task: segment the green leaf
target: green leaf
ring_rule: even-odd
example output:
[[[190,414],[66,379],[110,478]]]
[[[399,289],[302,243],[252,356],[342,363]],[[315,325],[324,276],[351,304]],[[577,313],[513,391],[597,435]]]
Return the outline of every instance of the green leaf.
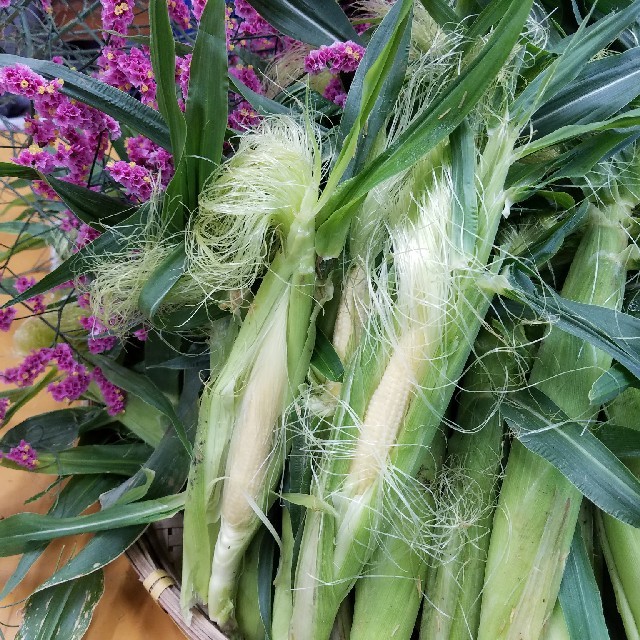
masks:
[[[186,132],[186,125],[185,118],[177,102],[177,98],[175,74],[175,43],[169,17],[167,1],[163,0],[150,0],[149,5],[150,43],[151,60],[155,79],[157,84],[157,99],[159,110],[167,123],[176,167],[180,162],[185,144]]]
[[[636,459],[640,458],[640,430],[614,424],[606,423],[599,428],[595,433],[602,443],[615,454],[618,458],[625,459]]]
[[[0,522],[0,556],[4,557],[23,553],[32,549],[39,543],[66,536],[119,528],[148,523],[171,517],[184,506],[184,493],[163,498],[130,504],[112,506],[90,515],[71,517],[59,517],[29,513],[23,513],[7,517]]]
[[[635,527],[640,527],[640,482],[614,454],[594,435],[582,425],[570,421],[567,417],[546,395],[535,389],[511,393],[501,406],[502,413],[509,426],[524,446],[553,465],[584,495],[601,509],[614,517]]]
[[[587,124],[568,125],[555,130],[548,135],[538,139],[526,145],[517,157],[522,158],[541,150],[555,145],[570,139],[601,131],[628,129],[638,128],[640,125],[640,109],[633,109],[611,119]]]
[[[131,476],[140,470],[152,451],[146,444],[129,444],[83,445],[74,447],[70,449],[53,453],[38,453],[38,464],[34,471],[38,473],[51,474],[62,476],[84,474],[111,474]],[[3,459],[2,463],[6,465],[7,461]]]
[[[129,238],[140,232],[141,224],[145,219],[149,209],[148,205],[143,205],[137,209],[135,213],[120,224],[112,228],[108,228],[101,236],[70,257],[55,269],[46,275],[32,287],[8,301],[2,308],[21,302],[38,294],[45,293],[51,289],[87,272],[90,268],[92,261],[98,256],[105,254],[110,254],[121,251]]]
[[[466,254],[471,255],[475,247],[478,228],[478,208],[475,181],[475,166],[476,150],[473,131],[467,121],[463,121],[451,134],[450,139],[452,174],[454,196],[452,204],[452,221],[454,245],[458,250]]]
[[[160,497],[180,490],[186,481],[191,459],[174,430],[167,430],[162,440],[146,462],[143,469],[116,489],[102,496],[101,501],[104,506],[115,504],[123,494],[147,482],[149,470],[155,472],[155,476],[147,495],[150,498]],[[101,531],[97,533],[81,551],[42,585],[39,589],[63,583],[94,571],[108,564],[124,552],[144,531],[145,526],[132,526],[121,529]],[[178,408],[179,416],[191,440],[195,436],[198,412],[198,396],[202,385],[198,372],[186,372],[183,391]]]
[[[589,63],[578,76],[535,113],[532,126],[539,136],[546,135],[563,126],[574,124],[585,124],[609,118],[640,94],[640,47],[612,56]]]
[[[145,481],[143,484],[133,487],[122,493],[114,504],[127,504],[138,501],[146,496],[155,478],[155,471],[146,468],[142,468],[141,471],[145,476]]]
[[[34,169],[16,164],[12,162],[0,162],[0,177],[15,177],[30,180],[36,180],[40,178],[40,174]]]
[[[545,264],[559,251],[566,238],[577,230],[586,221],[589,204],[586,200],[581,206],[568,215],[561,218],[558,222],[548,229],[543,229],[538,236],[521,248],[515,248],[509,259],[518,260],[525,259],[538,266]]]
[[[265,637],[270,640],[270,634],[272,618],[273,588],[273,578],[275,550],[276,544],[272,535],[262,535],[259,552],[258,565],[258,603],[260,616],[265,630]]]
[[[184,273],[186,261],[185,248],[183,242],[174,248],[171,252],[155,270],[151,275],[139,294],[138,304],[139,308],[149,320],[153,319],[166,296]]]
[[[51,176],[43,176],[46,181],[61,198],[65,204],[80,220],[94,227],[101,226],[96,224],[104,221],[111,225],[115,225],[134,213],[136,207],[128,203],[71,183],[57,179]]]
[[[352,203],[383,181],[410,167],[453,131],[470,112],[500,71],[519,37],[532,5],[532,0],[512,0],[499,23],[481,51],[476,54],[470,62],[463,64],[463,70],[435,100],[431,101],[397,140],[356,176],[344,182],[334,195],[328,199],[317,219],[324,223],[318,228],[317,241],[318,253],[323,257],[336,257],[342,249],[353,210]]]
[[[601,375],[593,384],[589,394],[589,399],[592,406],[599,406],[612,400],[628,388],[633,387],[640,388],[640,381],[623,367],[615,362],[612,367]]]
[[[190,207],[195,208],[198,196],[210,175],[220,162],[227,125],[228,97],[228,64],[225,28],[225,0],[212,0],[207,2],[201,18],[193,54],[186,110],[187,135],[185,151],[190,193]]]
[[[459,22],[459,17],[453,10],[445,0],[420,0],[424,7],[433,19],[440,27],[452,30]]]
[[[190,452],[191,448],[184,427],[176,413],[175,409],[169,400],[149,378],[119,365],[108,357],[94,356],[90,359],[100,368],[108,380],[126,391],[138,397],[167,416],[170,420],[176,432],[186,451]]]
[[[360,38],[337,2],[333,0],[249,0],[249,2],[265,20],[281,32],[293,38],[314,46],[329,45],[337,41],[344,41],[351,40],[360,43]]]
[[[147,369],[151,369],[162,368],[182,370],[191,369],[195,369],[200,371],[209,369],[209,354],[198,354],[196,355],[181,355],[171,359],[151,365],[147,365]]]
[[[589,60],[615,39],[622,30],[636,19],[640,6],[640,0],[636,0],[633,4],[618,13],[610,14],[589,27],[582,26],[575,34],[565,39],[560,48],[564,51],[549,67],[525,88],[512,107],[512,113],[524,125],[535,111],[543,106],[575,79]]]
[[[70,478],[58,496],[57,500],[48,513],[53,516],[57,517],[76,516],[97,501],[101,494],[113,488],[118,479],[113,476],[101,475],[77,476]],[[24,578],[30,568],[43,553],[47,545],[46,543],[24,554],[21,558],[16,569],[6,582],[0,594],[0,599],[5,598]]]
[[[346,179],[359,172],[368,160],[377,138],[377,132],[384,129],[387,118],[391,114],[405,78],[412,24],[411,17],[400,11],[400,5],[397,10],[392,9],[375,31],[369,43],[364,57],[355,74],[348,93],[339,129],[339,145],[354,135],[355,149],[354,154],[341,179]],[[380,72],[380,61],[393,55],[391,66],[386,63]],[[358,135],[364,126],[370,135]],[[392,46],[396,40],[398,43],[394,50]],[[371,106],[372,98],[376,102]]]
[[[345,126],[342,130],[343,138],[340,151],[329,176],[321,202],[328,197],[330,201],[337,186],[345,174],[356,153],[361,132],[374,108],[389,74],[394,65],[401,44],[405,39],[405,32],[407,25],[411,20],[412,2],[408,0],[401,0],[392,7],[374,33],[356,74],[352,99],[347,98]],[[317,221],[321,221],[327,216],[322,212],[327,210],[326,205],[317,216]]]
[[[571,301],[560,296],[550,289],[540,293],[526,275],[518,270],[510,271],[509,279],[514,288],[503,291],[503,295],[516,300],[532,310],[538,317],[548,319],[554,326],[591,344],[609,354],[635,376],[640,378],[640,343],[638,339],[640,332],[640,319],[613,309]]]
[[[72,582],[43,590],[34,594],[28,598],[25,608],[23,621],[15,640],[54,640],[58,639],[73,640],[81,640],[88,628],[95,609],[104,591],[104,577],[102,571],[97,571]]]
[[[42,413],[28,418],[6,432],[0,440],[0,451],[7,453],[11,447],[17,446],[23,439],[28,442],[39,452],[54,452],[61,451],[70,447],[80,434],[95,426],[107,423],[113,420],[103,409],[94,407],[75,407]]]
[[[93,107],[107,114],[141,134],[149,138],[171,152],[171,146],[168,128],[160,113],[142,104],[131,96],[92,77],[52,62],[4,54],[0,54],[0,67],[12,66],[16,64],[26,65],[49,80],[59,78],[65,82],[60,92],[68,96]]]
[[[291,114],[292,109],[276,101],[259,94],[248,87],[232,74],[228,74],[228,78],[235,90],[247,100],[256,111],[262,115],[285,114]]]
[[[329,380],[336,382],[342,382],[344,371],[343,365],[331,342],[322,331],[317,330],[316,336],[316,340],[311,361],[311,365],[324,377]]]
[[[482,3],[485,6],[478,16],[473,21],[469,30],[465,35],[469,42],[469,47],[478,38],[485,36],[500,20],[510,4],[509,0],[494,0],[490,2]]]
[[[568,558],[565,566],[559,593],[559,600],[571,640],[608,640],[609,636],[606,624],[599,590],[581,533],[581,526],[576,526]]]

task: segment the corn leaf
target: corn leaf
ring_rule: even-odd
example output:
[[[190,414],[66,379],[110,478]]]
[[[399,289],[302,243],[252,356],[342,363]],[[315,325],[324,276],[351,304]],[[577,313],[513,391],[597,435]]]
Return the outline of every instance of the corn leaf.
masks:
[[[471,255],[475,246],[478,229],[478,210],[475,181],[475,163],[476,151],[473,132],[469,124],[464,120],[452,133],[450,137],[450,144],[452,160],[452,171],[453,189],[455,196],[452,203],[452,218],[453,240],[455,248],[464,253]]]
[[[345,240],[355,202],[379,183],[410,167],[453,131],[469,113],[500,71],[519,37],[532,5],[532,0],[521,2],[512,0],[484,47],[464,66],[464,71],[434,100],[427,105],[424,110],[395,142],[353,178],[344,182],[332,197],[328,199],[318,217],[322,223],[318,230],[317,239],[318,253],[325,258],[339,255]]]
[[[76,217],[95,228],[102,228],[99,222],[106,222],[110,225],[117,224],[133,213],[138,208],[128,203],[106,195],[56,178],[52,176],[43,176],[46,181],[59,196]]]
[[[582,25],[576,33],[564,40],[560,49],[562,53],[553,64],[528,85],[513,105],[512,114],[524,125],[533,113],[552,99],[572,81],[576,78],[590,59],[615,39],[620,32],[637,18],[640,11],[640,0],[636,0],[628,7],[617,13],[610,14],[588,27]]]
[[[66,260],[55,269],[47,274],[32,287],[8,301],[2,308],[21,302],[36,295],[43,293],[74,278],[80,274],[86,273],[95,257],[104,254],[108,254],[121,251],[128,238],[137,234],[140,230],[142,223],[145,219],[150,207],[146,204],[137,209],[135,213],[120,224],[112,228],[107,229],[101,236]]]
[[[388,117],[392,112],[406,73],[412,22],[411,18],[402,18],[402,22],[398,23],[402,14],[398,14],[398,19],[387,18],[380,24],[369,43],[364,57],[356,72],[348,93],[339,128],[339,144],[349,137],[355,126],[360,127],[365,126],[368,132],[377,132],[382,130]],[[356,136],[356,146],[354,156],[340,179],[344,180],[359,172],[368,160],[377,135]],[[368,76],[372,67],[377,67],[382,56],[393,55],[392,66],[381,73],[386,73],[379,90],[375,86],[371,95],[376,95],[373,107],[363,118],[361,115],[367,107],[371,80]],[[388,55],[386,51],[392,41],[400,37],[399,43],[394,53],[390,50]],[[402,32],[397,30],[403,28]]]
[[[262,535],[259,552],[258,565],[258,604],[260,617],[264,627],[266,640],[270,640],[271,636],[272,604],[273,604],[273,578],[275,551],[276,544],[272,535]]]
[[[571,640],[607,640],[609,636],[606,624],[599,590],[581,533],[581,526],[576,526],[569,555],[565,567],[559,593],[559,599]]]
[[[333,0],[249,0],[249,2],[265,20],[281,32],[293,38],[314,46],[329,45],[337,41],[350,41],[360,42],[360,38],[339,5]]]
[[[159,444],[138,473],[115,489],[101,495],[102,506],[114,505],[126,494],[138,487],[146,485],[149,472],[154,472],[154,479],[146,495],[150,498],[160,497],[181,489],[186,479],[191,459],[173,430],[168,430]],[[145,526],[136,525],[114,530],[98,531],[83,549],[36,590],[77,579],[105,566],[122,554],[144,531]],[[188,435],[192,439],[195,433],[198,407],[198,395],[202,385],[197,372],[186,372],[184,390],[179,403],[178,412],[180,419],[186,427]]]
[[[90,624],[95,609],[104,591],[104,576],[102,571],[97,571],[73,582],[43,590],[30,596],[26,602],[23,621],[15,640],[53,640],[63,638],[67,640],[80,640],[85,634]]]
[[[70,447],[80,434],[90,429],[114,421],[103,409],[94,407],[73,407],[39,414],[28,418],[4,433],[0,441],[0,451],[7,454],[9,449],[18,445],[23,439],[31,444],[37,451],[50,452],[62,451]]]
[[[409,0],[401,0],[392,7],[374,33],[357,71],[345,105],[344,123],[341,127],[342,144],[340,152],[334,164],[324,193],[331,194],[345,174],[357,151],[361,132],[370,116],[373,112],[387,80],[396,63],[398,56],[407,55],[407,51],[401,48],[407,42],[406,29],[410,29],[412,4]],[[322,210],[319,215],[321,221],[323,217]],[[388,110],[389,106],[385,104],[384,109]]]
[[[177,99],[175,75],[175,43],[170,22],[167,3],[163,0],[151,0],[149,4],[150,46],[151,59],[154,75],[157,85],[157,99],[159,110],[167,123],[173,151],[175,166],[179,164],[184,148],[186,133],[186,125],[185,118],[178,104]]]
[[[420,0],[422,4],[433,19],[441,28],[448,29],[454,28],[459,22],[459,17],[448,4],[442,0]]]
[[[59,517],[29,513],[23,513],[11,516],[0,521],[0,556],[4,557],[23,553],[37,547],[39,543],[66,536],[119,528],[141,524],[145,524],[173,516],[184,506],[184,494],[177,494],[163,498],[130,504],[113,506],[90,515],[71,517]]]
[[[593,406],[599,406],[614,399],[629,387],[640,388],[640,381],[622,366],[615,363],[612,367],[601,375],[594,383],[589,393],[589,400]]]
[[[603,444],[615,454],[618,458],[625,459],[636,459],[640,458],[640,431],[635,429],[615,424],[607,423],[597,430],[596,434]]]
[[[40,177],[39,173],[34,169],[16,164],[12,162],[0,162],[0,177],[15,177],[30,180],[35,180]]]
[[[538,266],[545,264],[559,251],[567,237],[574,232],[586,221],[589,204],[586,200],[582,205],[569,214],[565,216],[548,229],[543,229],[539,235],[521,249],[515,249],[512,254],[512,259],[520,261],[524,259]]]
[[[138,472],[151,453],[151,448],[144,444],[129,444],[83,445],[74,447],[70,449],[53,453],[38,453],[38,466],[33,470],[38,473],[53,474],[61,476],[84,474],[111,474],[131,476]],[[2,464],[7,464],[5,459]]]
[[[75,476],[68,481],[58,496],[55,503],[48,512],[50,516],[61,517],[76,516],[96,502],[101,494],[113,488],[118,479],[108,475],[95,475],[91,476]],[[26,553],[22,556],[14,572],[8,579],[0,592],[0,599],[5,598],[24,578],[30,568],[43,553],[48,543],[44,543],[39,547]]]
[[[174,249],[153,272],[143,287],[139,295],[138,304],[139,308],[145,315],[148,319],[152,320],[156,314],[166,296],[184,273],[186,256],[184,244],[180,243]]]
[[[185,429],[170,401],[148,377],[137,373],[118,364],[108,357],[94,356],[90,359],[100,368],[108,380],[126,391],[135,395],[168,417],[172,424],[181,442],[187,451],[191,452],[191,445],[188,440]]]
[[[640,109],[634,109],[620,115],[605,121],[595,122],[588,124],[567,125],[525,146],[518,155],[519,159],[541,150],[558,144],[565,141],[592,133],[611,130],[632,129],[640,127]]]
[[[330,340],[325,335],[322,331],[318,330],[317,332],[311,364],[322,376],[329,380],[336,382],[341,382],[344,374],[344,367]]]
[[[276,101],[259,94],[248,87],[232,74],[228,74],[228,79],[236,91],[246,99],[257,112],[263,115],[284,114],[290,114],[292,109]]]
[[[640,94],[640,46],[621,54],[609,56],[601,60],[589,63],[579,75],[569,85],[562,89],[535,114],[532,125],[538,136],[544,136],[561,127],[572,124],[584,124],[609,118]]]
[[[225,0],[212,0],[207,2],[201,18],[193,54],[185,116],[187,125],[187,131],[185,151],[187,166],[187,178],[189,182],[190,205],[193,209],[197,204],[197,197],[212,172],[220,162],[225,134],[227,129],[228,89],[228,65],[225,28]]]
[[[107,114],[141,134],[149,138],[171,152],[171,145],[168,127],[160,113],[142,104],[131,96],[92,77],[52,62],[4,54],[0,54],[0,68],[22,63],[48,79],[61,78],[64,82],[61,92],[68,96],[95,108]]]
[[[545,459],[555,467],[584,495],[601,509],[614,517],[635,527],[640,527],[640,482],[614,454],[594,435],[580,424],[569,421],[566,415],[543,393],[535,389],[512,393],[501,407],[505,420],[523,445],[529,450]]]
[[[637,338],[640,334],[640,319],[616,310],[572,301],[558,295],[549,288],[542,293],[537,290],[527,275],[515,269],[509,273],[509,279],[514,288],[503,291],[503,295],[519,302],[529,309],[539,318],[545,318],[555,326],[593,345],[610,355],[637,378],[640,378],[640,342]]]

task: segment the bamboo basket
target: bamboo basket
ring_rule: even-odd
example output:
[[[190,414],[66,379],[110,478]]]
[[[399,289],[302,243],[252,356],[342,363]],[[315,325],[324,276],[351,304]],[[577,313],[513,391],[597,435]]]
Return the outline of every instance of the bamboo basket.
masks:
[[[156,601],[190,640],[229,640],[226,636],[211,622],[202,608],[195,606],[190,627],[183,618],[180,607],[180,584],[182,549],[183,519],[182,513],[171,518],[150,525],[138,541],[126,551],[128,559],[152,598]]]

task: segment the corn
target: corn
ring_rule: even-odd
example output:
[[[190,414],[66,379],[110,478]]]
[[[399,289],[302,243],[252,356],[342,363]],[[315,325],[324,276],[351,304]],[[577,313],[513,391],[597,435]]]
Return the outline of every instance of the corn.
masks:
[[[456,430],[449,440],[447,465],[443,474],[452,478],[442,498],[446,515],[442,526],[446,529],[446,519],[455,505],[461,505],[449,532],[445,531],[445,546],[428,578],[420,629],[420,640],[439,640],[477,637],[484,572],[502,454],[503,422],[493,394],[506,392],[519,384],[526,362],[524,355],[516,352],[517,345],[506,347],[503,339],[484,330],[476,342],[477,361],[463,379],[462,386],[464,390],[460,397]],[[504,334],[516,335],[522,344],[524,340],[513,327],[508,326]]]
[[[512,447],[493,525],[485,578],[478,640],[538,639],[556,601],[564,566],[577,520],[582,495],[562,474],[546,461],[525,449],[517,440]],[[626,205],[613,202],[602,210],[592,206],[589,212],[589,222],[563,287],[563,295],[570,299],[615,308],[621,304],[626,273],[623,260],[628,238],[622,225],[631,210]],[[589,402],[588,393],[595,379],[610,366],[611,358],[580,340],[552,328],[540,349],[529,380],[544,392],[573,420],[590,421],[595,413]]]

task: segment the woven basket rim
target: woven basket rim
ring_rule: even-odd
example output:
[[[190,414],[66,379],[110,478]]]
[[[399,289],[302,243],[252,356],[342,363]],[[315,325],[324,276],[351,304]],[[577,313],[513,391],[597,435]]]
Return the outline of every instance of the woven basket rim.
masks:
[[[150,595],[172,619],[186,637],[192,640],[230,640],[210,619],[200,606],[192,608],[192,618],[189,625],[182,615],[180,604],[180,586],[179,571],[171,560],[169,550],[163,548],[162,539],[158,532],[170,525],[174,529],[182,529],[182,517],[180,516],[150,525],[141,536],[126,552],[127,558]]]

